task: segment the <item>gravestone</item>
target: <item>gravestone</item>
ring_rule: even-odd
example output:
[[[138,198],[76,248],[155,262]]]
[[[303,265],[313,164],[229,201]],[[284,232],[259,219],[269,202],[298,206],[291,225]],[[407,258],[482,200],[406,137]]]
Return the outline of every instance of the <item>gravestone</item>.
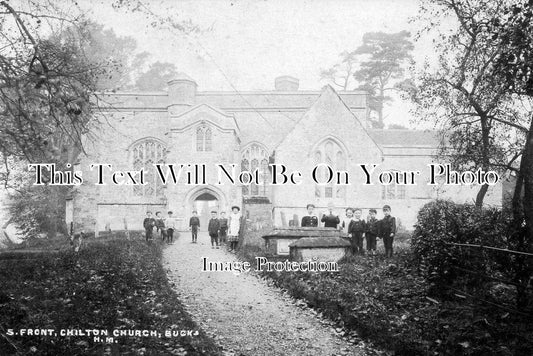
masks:
[[[324,262],[328,262],[332,261],[336,262],[348,254],[350,250],[350,243],[344,238],[337,236],[320,236],[318,237],[304,237],[294,242],[289,245],[290,251],[290,260],[299,262],[313,260]]]

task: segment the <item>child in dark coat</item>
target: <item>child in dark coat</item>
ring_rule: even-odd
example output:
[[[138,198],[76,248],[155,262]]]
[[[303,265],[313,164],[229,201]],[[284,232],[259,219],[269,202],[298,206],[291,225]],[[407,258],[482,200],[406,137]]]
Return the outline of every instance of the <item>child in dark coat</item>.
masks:
[[[219,220],[219,229],[220,227],[219,234],[219,239],[220,243],[225,245],[226,244],[227,236],[228,224],[228,220],[225,215],[225,211],[221,212],[221,217],[217,220]]]
[[[301,223],[301,227],[318,227],[318,217],[313,213],[315,206],[312,204],[308,204],[306,208],[307,208],[308,215],[303,217]]]
[[[396,219],[390,215],[391,211],[391,208],[388,204],[383,207],[384,219],[380,220],[379,229],[379,235],[383,240],[384,245],[385,249],[385,257],[392,257],[393,253],[393,243],[394,237],[396,233]]]
[[[190,231],[191,229],[192,237],[192,243],[197,243],[198,232],[199,230],[200,225],[200,221],[197,215],[197,211],[193,211],[192,214],[194,215],[190,218],[189,227]]]
[[[166,234],[167,230],[165,227],[165,222],[162,216],[160,211],[157,211],[156,214],[155,222],[155,226],[160,235],[163,243],[166,239]]]
[[[379,222],[377,218],[376,219],[377,212],[374,208],[369,210],[369,215],[367,219],[365,236],[366,238],[366,248],[370,255],[376,255],[376,242],[378,234],[378,230]]]
[[[154,218],[152,218],[152,212],[148,211],[145,218],[143,222],[143,226],[145,230],[145,235],[147,243],[153,239],[153,229],[156,223]]]
[[[212,248],[219,248],[219,236],[220,224],[218,219],[217,218],[217,212],[215,211],[211,211],[211,219],[209,220],[208,227],[208,232],[210,236],[211,240]]]

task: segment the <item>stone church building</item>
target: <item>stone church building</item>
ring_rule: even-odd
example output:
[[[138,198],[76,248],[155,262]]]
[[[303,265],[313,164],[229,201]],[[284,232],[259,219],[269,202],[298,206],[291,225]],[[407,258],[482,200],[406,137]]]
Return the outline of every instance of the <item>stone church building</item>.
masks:
[[[473,202],[478,187],[448,187],[427,185],[426,173],[438,146],[436,132],[408,130],[378,130],[370,128],[367,95],[364,91],[336,91],[328,85],[318,91],[299,91],[299,80],[286,75],[275,79],[274,90],[238,92],[214,91],[200,91],[195,81],[183,73],[169,82],[167,90],[156,92],[112,93],[104,95],[102,102],[106,107],[102,120],[104,124],[94,138],[87,140],[87,155],[80,158],[74,168],[83,172],[84,183],[74,188],[67,204],[67,223],[73,222],[76,230],[94,231],[115,230],[140,230],[146,211],[173,211],[180,222],[182,229],[186,229],[192,210],[197,210],[205,227],[211,210],[228,211],[232,205],[239,205],[252,227],[298,225],[308,203],[315,203],[317,216],[324,212],[329,204],[334,204],[336,212],[343,217],[345,207],[361,207],[365,218],[370,208],[380,209],[387,203],[404,228],[411,230],[419,207],[433,199],[446,196],[461,202]],[[243,184],[217,183],[217,163],[229,167],[232,163],[244,171],[259,169],[269,184],[272,164],[283,164],[289,172],[298,171],[302,173],[302,183],[298,185]],[[179,184],[162,184],[154,167],[155,163],[180,164],[206,164],[206,185],[185,184],[185,171]],[[127,171],[144,167],[146,185],[112,185],[108,179],[107,185],[96,185],[96,171],[88,169],[92,163],[111,164],[113,170]],[[389,184],[365,185],[365,175],[359,164],[378,165],[375,172],[417,170],[422,172],[415,185]],[[311,178],[312,168],[325,163],[335,171],[349,171],[349,185],[336,183],[318,184]],[[501,185],[490,188],[485,202],[501,206]],[[317,177],[323,182],[327,172],[320,168]]]

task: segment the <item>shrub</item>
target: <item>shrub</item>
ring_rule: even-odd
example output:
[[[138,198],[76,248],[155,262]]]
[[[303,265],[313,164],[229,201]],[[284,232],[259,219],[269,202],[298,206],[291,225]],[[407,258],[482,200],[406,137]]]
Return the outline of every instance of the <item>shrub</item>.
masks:
[[[459,204],[446,200],[436,200],[423,206],[418,214],[412,238],[412,249],[421,271],[425,278],[438,285],[444,285],[452,283],[457,277],[467,278],[461,269],[466,269],[480,273],[492,273],[496,271],[503,272],[508,268],[509,256],[498,254],[491,254],[478,249],[466,248],[460,248],[449,243],[463,243],[484,245],[504,248],[508,246],[506,236],[508,220],[499,209],[491,208],[478,208],[470,204]],[[468,282],[477,283],[479,278],[472,278]]]

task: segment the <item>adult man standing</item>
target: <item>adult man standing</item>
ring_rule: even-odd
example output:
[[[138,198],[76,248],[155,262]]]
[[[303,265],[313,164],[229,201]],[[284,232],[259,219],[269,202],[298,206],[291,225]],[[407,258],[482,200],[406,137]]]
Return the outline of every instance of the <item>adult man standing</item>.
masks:
[[[331,202],[328,206],[329,213],[327,214],[323,214],[321,221],[322,222],[324,223],[324,227],[331,227],[337,229],[337,227],[340,222],[339,216],[334,214],[333,211],[333,207],[334,207],[332,203]]]

